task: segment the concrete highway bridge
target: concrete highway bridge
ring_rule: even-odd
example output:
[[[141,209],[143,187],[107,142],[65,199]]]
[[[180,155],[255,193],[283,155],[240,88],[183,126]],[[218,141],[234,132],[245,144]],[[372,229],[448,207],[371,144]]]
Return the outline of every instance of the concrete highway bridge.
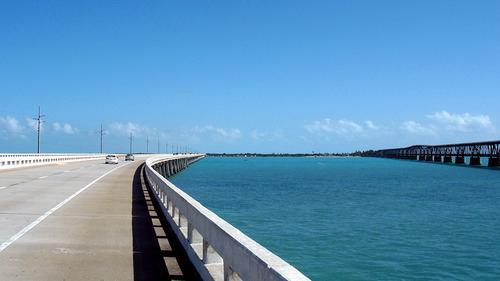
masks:
[[[201,154],[161,155],[136,156],[136,161],[121,161],[116,165],[104,164],[104,154],[0,154],[0,280],[310,280],[296,269],[236,229],[166,179],[205,157]]]

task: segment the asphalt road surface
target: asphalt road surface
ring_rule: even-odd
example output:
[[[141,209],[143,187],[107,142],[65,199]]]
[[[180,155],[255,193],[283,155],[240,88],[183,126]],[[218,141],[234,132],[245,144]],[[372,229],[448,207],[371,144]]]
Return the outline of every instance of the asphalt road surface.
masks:
[[[19,169],[0,172],[0,280],[189,280],[198,279],[193,269],[171,233],[167,224],[157,215],[154,201],[144,181],[142,171],[143,159],[132,162],[121,162],[117,165],[104,164],[103,160],[78,162],[40,167]]]

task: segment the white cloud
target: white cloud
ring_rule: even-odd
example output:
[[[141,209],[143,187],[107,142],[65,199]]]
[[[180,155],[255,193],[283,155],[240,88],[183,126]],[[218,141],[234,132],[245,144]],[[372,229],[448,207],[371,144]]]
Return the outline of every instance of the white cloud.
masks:
[[[200,127],[198,126],[193,129],[194,134],[197,135],[203,135],[208,136],[212,138],[221,140],[222,139],[227,140],[231,140],[238,139],[242,137],[242,132],[238,129],[227,129],[211,126],[213,125],[207,125],[209,126]]]
[[[378,130],[379,128],[378,126],[374,124],[371,120],[367,120],[366,122],[365,120],[365,124],[368,129],[374,130]]]
[[[309,124],[305,125],[305,129],[310,133],[325,134],[334,134],[345,135],[358,134],[364,131],[363,127],[357,123],[352,121],[343,119],[339,120],[332,120],[326,117],[325,119],[313,122]]]
[[[282,132],[278,131],[270,132],[262,132],[258,130],[252,130],[250,134],[250,136],[253,140],[258,141],[267,141],[284,140],[285,138]]]
[[[53,130],[58,131],[62,129],[62,127],[58,122],[54,122],[56,123],[53,123]]]
[[[427,115],[428,118],[442,125],[446,127],[444,128],[451,131],[468,132],[482,130],[482,129],[493,130],[494,128],[489,116],[485,115],[472,115],[468,113],[459,114],[455,114],[445,111],[441,111],[433,114]]]
[[[431,127],[427,127],[417,122],[413,121],[406,121],[401,125],[401,129],[407,132],[412,134],[423,135],[436,135],[435,128]]]
[[[458,137],[466,139],[470,137],[468,134],[477,132],[483,135],[495,135],[497,131],[492,121],[488,115],[482,114],[473,115],[469,113],[456,114],[445,111],[441,111],[422,116],[422,120],[410,120],[400,123],[394,123],[385,125],[377,123],[369,119],[359,123],[346,119],[342,119],[336,120],[327,118],[309,123],[304,126],[305,130],[314,135],[330,140],[332,136],[341,136],[349,138],[364,137],[377,137],[401,135],[399,133],[403,132],[409,136],[434,137]],[[261,136],[254,132],[252,138],[257,139]]]
[[[156,130],[148,128],[149,127],[142,126],[136,123],[130,122],[125,123],[121,123],[117,122],[118,123],[113,123],[109,125],[109,131],[114,134],[127,135],[133,134],[135,136],[152,135],[156,134]]]
[[[78,129],[74,127],[67,123],[66,123],[62,125],[60,123],[56,122],[52,124],[53,130],[57,132],[61,131],[67,134],[73,134],[78,133]]]
[[[38,121],[31,118],[26,118],[26,120],[28,127],[30,127],[33,131],[37,131]],[[43,123],[41,123],[40,126],[41,130],[43,130]]]
[[[16,118],[10,116],[6,116],[4,117],[0,117],[0,126],[4,132],[5,132],[17,135],[22,135],[24,128],[19,122]]]
[[[458,114],[450,113],[446,111],[434,112],[436,113],[425,115],[431,121],[426,124],[424,124],[414,121],[405,121],[400,127],[402,130],[412,134],[421,135],[435,136],[439,135],[444,136],[450,133],[457,132],[463,135],[464,133],[477,132],[490,133],[496,131],[488,115],[472,115],[468,113]]]

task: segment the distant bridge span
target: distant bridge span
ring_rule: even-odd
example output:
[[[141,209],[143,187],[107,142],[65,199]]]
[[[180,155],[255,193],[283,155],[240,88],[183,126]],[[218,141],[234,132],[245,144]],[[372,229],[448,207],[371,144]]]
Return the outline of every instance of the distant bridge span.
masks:
[[[492,141],[476,142],[452,144],[434,145],[418,145],[402,148],[397,148],[378,150],[368,156],[390,158],[405,159],[445,163],[466,164],[466,157],[469,158],[468,164],[472,166],[481,166],[481,157],[488,157],[487,167],[500,167],[500,140],[497,141]]]

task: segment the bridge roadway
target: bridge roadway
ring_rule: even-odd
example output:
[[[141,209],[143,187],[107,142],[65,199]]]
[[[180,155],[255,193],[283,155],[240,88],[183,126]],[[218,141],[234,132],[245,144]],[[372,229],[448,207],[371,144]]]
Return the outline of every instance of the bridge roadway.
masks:
[[[102,160],[88,161],[32,168],[26,168],[0,172],[0,280],[169,280],[173,279],[188,280],[198,279],[197,275],[165,222],[160,220],[156,213],[156,209],[142,178],[142,159],[132,162],[121,162],[117,165],[105,165]]]

